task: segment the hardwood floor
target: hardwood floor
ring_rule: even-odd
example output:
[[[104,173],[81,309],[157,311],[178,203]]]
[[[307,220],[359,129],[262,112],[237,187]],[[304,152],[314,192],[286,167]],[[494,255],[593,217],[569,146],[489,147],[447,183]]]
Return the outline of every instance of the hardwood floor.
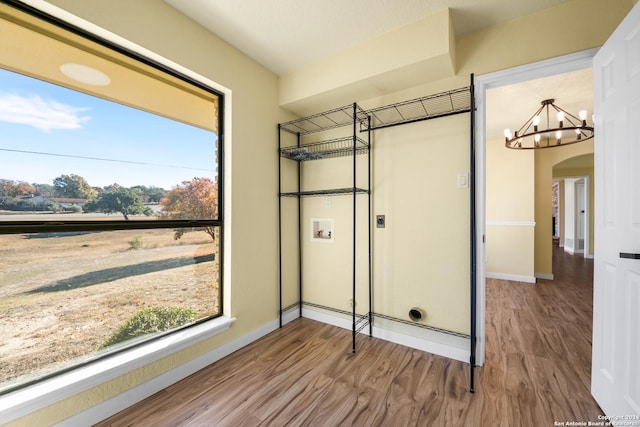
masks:
[[[579,257],[570,257],[559,250],[554,254],[555,280],[529,284],[497,280],[487,280],[487,359],[484,366],[476,370],[476,394],[468,393],[468,365],[373,338],[361,337],[356,355],[350,352],[350,331],[305,319],[299,319],[159,393],[104,421],[99,426],[482,426],[553,426],[555,421],[597,421],[601,411],[589,393],[590,379],[592,305],[592,262]]]

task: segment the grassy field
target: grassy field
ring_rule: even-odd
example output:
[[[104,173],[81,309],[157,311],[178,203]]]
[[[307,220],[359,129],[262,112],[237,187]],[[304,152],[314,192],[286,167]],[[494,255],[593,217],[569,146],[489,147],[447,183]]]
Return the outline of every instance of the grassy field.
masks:
[[[38,235],[1,235],[0,240],[0,328],[3,334],[0,343],[0,389],[94,356],[97,349],[123,322],[143,307],[162,306],[177,306],[194,309],[200,319],[218,313],[218,242],[213,242],[210,236],[203,232],[189,232],[176,242],[173,237],[173,229],[162,230],[142,230]]]

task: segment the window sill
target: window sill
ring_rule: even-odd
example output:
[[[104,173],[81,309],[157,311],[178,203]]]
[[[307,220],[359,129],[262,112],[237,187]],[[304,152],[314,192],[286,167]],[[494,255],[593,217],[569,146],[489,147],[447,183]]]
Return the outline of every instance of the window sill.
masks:
[[[141,367],[147,365],[227,330],[235,319],[222,316],[198,325],[185,329],[144,345],[122,352],[79,368],[72,371],[43,381],[0,397],[0,425],[19,418],[123,375]]]

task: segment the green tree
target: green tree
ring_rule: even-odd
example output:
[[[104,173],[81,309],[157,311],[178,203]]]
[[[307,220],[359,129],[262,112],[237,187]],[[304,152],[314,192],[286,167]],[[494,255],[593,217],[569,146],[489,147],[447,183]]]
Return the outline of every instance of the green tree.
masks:
[[[55,189],[52,185],[48,184],[35,184],[34,182],[35,191],[34,195],[41,196],[51,196],[55,193]]]
[[[173,219],[212,219],[217,218],[217,186],[210,178],[195,178],[190,181],[185,181],[166,193],[165,197],[160,200],[160,207],[163,216]],[[210,226],[202,229],[215,240],[216,227]],[[176,230],[174,237],[177,241],[186,232],[191,229],[181,228]]]
[[[60,197],[77,198],[81,198],[90,199],[96,195],[96,190],[92,188],[84,178],[78,175],[71,174],[69,175],[61,175],[53,180],[53,185],[55,190],[55,194]]]
[[[10,200],[20,196],[23,196],[35,193],[36,189],[34,186],[25,182],[11,180],[5,179],[0,179],[0,207],[6,203]]]
[[[131,189],[138,190],[141,194],[144,202],[149,203],[158,203],[166,195],[167,191],[162,188],[153,186],[147,187],[143,185],[136,185],[138,186],[131,187]]]
[[[95,198],[85,203],[84,210],[88,212],[117,213],[121,213],[125,220],[129,220],[129,215],[143,214],[148,216],[152,214],[152,210],[144,206],[141,197],[137,191],[130,189],[120,187],[109,191],[102,192]]]

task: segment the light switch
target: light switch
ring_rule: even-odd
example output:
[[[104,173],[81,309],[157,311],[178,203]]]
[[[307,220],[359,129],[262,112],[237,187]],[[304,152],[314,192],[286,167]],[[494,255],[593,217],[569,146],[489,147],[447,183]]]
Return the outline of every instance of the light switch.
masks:
[[[468,175],[466,174],[458,174],[457,177],[457,188],[468,188],[469,185],[468,180]]]
[[[379,228],[385,228],[385,215],[376,215],[376,227]]]

